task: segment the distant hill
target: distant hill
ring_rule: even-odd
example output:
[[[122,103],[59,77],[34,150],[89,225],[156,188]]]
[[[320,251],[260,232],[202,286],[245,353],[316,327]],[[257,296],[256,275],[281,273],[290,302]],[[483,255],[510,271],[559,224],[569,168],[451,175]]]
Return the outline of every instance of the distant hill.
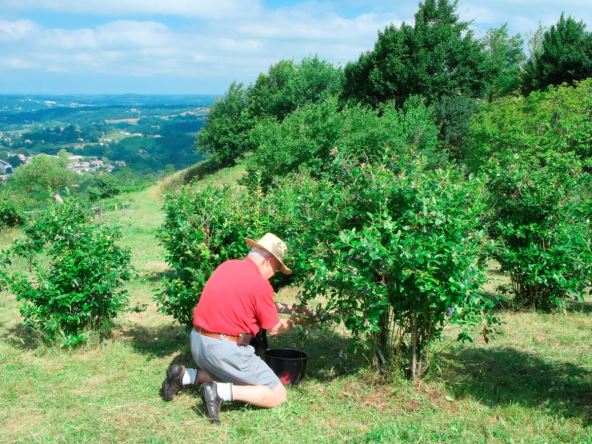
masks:
[[[124,160],[130,168],[140,173],[158,172],[169,166],[180,169],[198,161],[203,157],[193,149],[196,135],[203,126],[209,107],[217,97],[210,95],[127,95],[66,95],[60,96],[24,95],[0,95],[0,159],[7,159],[15,154],[35,155],[40,153],[55,154],[63,149],[74,154],[93,156],[99,159]]]

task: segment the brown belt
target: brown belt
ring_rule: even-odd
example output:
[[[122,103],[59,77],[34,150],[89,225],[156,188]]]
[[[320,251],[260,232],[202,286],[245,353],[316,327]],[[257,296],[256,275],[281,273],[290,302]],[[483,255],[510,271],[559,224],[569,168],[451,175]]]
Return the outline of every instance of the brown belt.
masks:
[[[195,331],[201,334],[201,335],[217,339],[225,339],[233,342],[237,344],[239,343],[239,337],[225,334],[217,333],[210,332],[206,330],[200,328],[194,327]]]

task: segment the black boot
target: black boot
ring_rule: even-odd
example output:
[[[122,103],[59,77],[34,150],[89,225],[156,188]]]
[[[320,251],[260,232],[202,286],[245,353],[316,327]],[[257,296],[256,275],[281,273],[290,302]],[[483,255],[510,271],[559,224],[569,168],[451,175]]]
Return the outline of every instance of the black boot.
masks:
[[[223,400],[219,396],[217,392],[216,386],[217,385],[213,382],[202,383],[200,390],[205,410],[212,423],[220,423],[219,416],[221,407]]]
[[[186,370],[183,365],[179,365],[173,364],[167,370],[167,375],[162,384],[161,392],[162,396],[165,401],[169,401],[173,400],[176,394],[182,389],[183,385],[183,377]]]

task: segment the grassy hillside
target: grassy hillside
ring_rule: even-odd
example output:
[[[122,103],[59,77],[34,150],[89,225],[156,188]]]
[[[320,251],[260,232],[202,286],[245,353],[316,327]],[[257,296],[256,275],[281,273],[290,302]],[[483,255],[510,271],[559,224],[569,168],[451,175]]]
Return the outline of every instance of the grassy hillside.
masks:
[[[311,354],[307,376],[299,386],[289,388],[289,401],[275,410],[265,410],[234,404],[223,408],[221,426],[212,426],[205,418],[197,392],[188,390],[171,403],[162,402],[158,393],[166,367],[172,362],[191,363],[186,332],[157,310],[152,297],[167,266],[155,234],[162,221],[162,189],[172,178],[151,188],[126,196],[132,206],[106,214],[106,222],[122,226],[125,244],[131,247],[136,274],[129,286],[131,301],[129,310],[120,317],[113,338],[72,351],[50,348],[30,341],[22,329],[16,301],[11,293],[0,293],[0,442],[239,442],[252,443],[297,442],[577,442],[592,443],[592,303],[581,304],[564,313],[545,315],[529,312],[500,311],[501,332],[487,344],[480,338],[473,344],[459,344],[450,340],[452,330],[440,344],[431,371],[419,388],[402,379],[386,381],[365,368],[365,357],[349,352],[347,338],[339,329],[313,333],[303,346]],[[205,179],[219,185],[235,181],[245,170],[238,166]],[[299,345],[298,337],[292,335],[272,339],[272,345]],[[19,231],[0,232],[0,246],[4,248]],[[281,291],[278,299],[288,301],[294,299],[294,289]],[[504,279],[491,268],[491,279]]]

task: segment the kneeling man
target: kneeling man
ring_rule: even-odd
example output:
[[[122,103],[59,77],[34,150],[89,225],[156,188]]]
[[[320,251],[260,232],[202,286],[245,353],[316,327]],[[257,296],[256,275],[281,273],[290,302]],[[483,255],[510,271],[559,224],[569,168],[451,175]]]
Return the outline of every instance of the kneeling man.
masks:
[[[283,262],[287,247],[283,241],[269,232],[258,241],[245,239],[251,250],[245,259],[230,260],[218,266],[206,283],[198,303],[194,309],[193,328],[190,338],[192,355],[198,369],[186,368],[181,365],[171,365],[167,371],[167,376],[162,385],[162,393],[165,400],[172,400],[182,387],[193,384],[201,384],[200,390],[206,412],[212,422],[219,422],[219,412],[223,401],[242,401],[262,407],[275,407],[287,400],[287,392],[280,380],[249,344],[250,340],[261,329],[266,329],[268,334],[274,335],[290,331],[292,320],[280,319],[273,299],[274,292],[269,280],[278,270],[287,275],[292,273]]]

